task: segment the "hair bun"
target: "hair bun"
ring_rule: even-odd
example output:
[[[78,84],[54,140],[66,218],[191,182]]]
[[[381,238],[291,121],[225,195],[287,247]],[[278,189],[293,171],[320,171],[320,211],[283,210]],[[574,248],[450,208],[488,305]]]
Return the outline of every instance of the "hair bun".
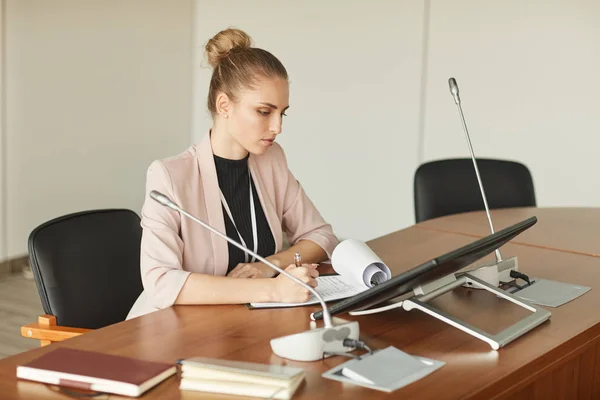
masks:
[[[229,28],[218,33],[212,38],[208,42],[205,47],[206,52],[209,64],[213,69],[218,65],[220,61],[226,57],[232,50],[242,48],[250,48],[252,44],[251,37],[243,31],[235,28]]]

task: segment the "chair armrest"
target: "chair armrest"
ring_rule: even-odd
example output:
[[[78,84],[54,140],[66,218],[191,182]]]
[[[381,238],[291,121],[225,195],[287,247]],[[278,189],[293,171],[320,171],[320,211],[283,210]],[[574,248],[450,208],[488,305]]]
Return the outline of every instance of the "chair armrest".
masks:
[[[77,336],[92,330],[90,329],[66,327],[56,325],[56,317],[49,315],[38,316],[38,323],[30,324],[21,327],[21,335],[26,338],[39,339],[41,342],[41,346],[47,345],[53,342],[60,341]]]

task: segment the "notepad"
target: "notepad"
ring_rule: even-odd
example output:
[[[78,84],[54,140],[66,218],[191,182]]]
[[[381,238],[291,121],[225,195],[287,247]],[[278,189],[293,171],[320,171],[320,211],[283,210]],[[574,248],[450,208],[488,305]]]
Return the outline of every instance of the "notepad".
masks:
[[[62,386],[135,397],[139,396],[154,386],[176,373],[176,366],[173,364],[141,360],[132,358],[101,353],[67,348],[57,348],[27,363],[17,367],[17,377],[23,379]]]
[[[329,276],[325,276],[317,277],[317,286],[316,290],[326,302],[338,300],[353,296],[369,288],[366,285],[353,282],[339,275],[331,275]],[[315,304],[319,303],[318,299],[312,293],[308,301],[300,303],[279,303],[275,302],[257,303],[251,303],[247,306],[250,308],[266,308],[289,307],[294,307]]]
[[[338,275],[322,276],[316,277],[317,285],[316,290],[325,302],[335,301],[354,296],[370,288],[391,278],[391,272],[388,266],[370,249],[366,243],[353,239],[347,239],[338,244],[334,250],[331,259],[333,268]],[[287,303],[267,302],[246,304],[250,308],[264,308],[293,307],[318,304],[318,299],[311,293],[309,300],[301,303]]]

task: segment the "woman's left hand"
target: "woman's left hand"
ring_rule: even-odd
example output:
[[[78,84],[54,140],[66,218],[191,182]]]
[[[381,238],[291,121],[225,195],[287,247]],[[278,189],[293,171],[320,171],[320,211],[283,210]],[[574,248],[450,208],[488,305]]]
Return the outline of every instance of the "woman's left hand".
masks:
[[[237,265],[234,269],[227,274],[228,277],[237,278],[271,278],[275,276],[276,272],[275,270],[266,265],[261,262],[256,262],[254,263],[241,263]]]

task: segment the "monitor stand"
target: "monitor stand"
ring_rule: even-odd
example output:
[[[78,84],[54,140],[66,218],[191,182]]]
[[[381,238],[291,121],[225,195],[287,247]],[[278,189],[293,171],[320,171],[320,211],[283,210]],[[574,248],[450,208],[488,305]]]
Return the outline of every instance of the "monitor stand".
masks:
[[[550,318],[551,313],[544,309],[528,303],[497,287],[491,285],[467,273],[454,275],[453,274],[414,289],[414,295],[408,299],[389,305],[380,308],[350,312],[350,315],[361,315],[377,313],[400,307],[407,311],[418,309],[479,339],[489,344],[493,350],[497,350],[541,324]],[[471,325],[432,306],[428,302],[462,285],[468,285],[472,287],[486,290],[500,297],[528,310],[532,313],[497,334],[491,334]]]

